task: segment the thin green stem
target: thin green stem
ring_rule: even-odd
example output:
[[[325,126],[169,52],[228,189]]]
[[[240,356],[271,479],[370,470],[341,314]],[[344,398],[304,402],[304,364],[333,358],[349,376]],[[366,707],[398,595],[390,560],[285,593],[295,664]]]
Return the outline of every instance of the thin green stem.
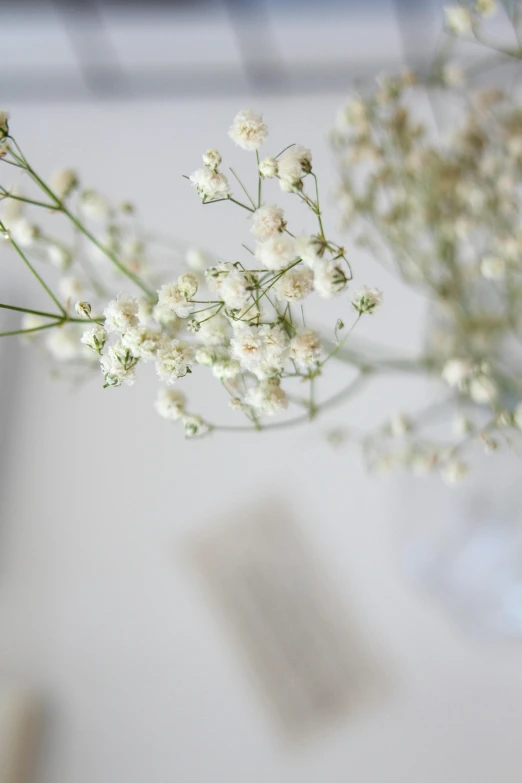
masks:
[[[8,238],[8,240],[17,253],[22,259],[34,276],[63,314],[66,315],[66,310],[30,262],[17,243],[12,238],[6,230],[4,225],[0,221],[0,229]]]
[[[258,150],[256,150],[257,171],[258,179],[258,208],[262,207],[261,206],[262,200],[262,178],[259,169],[260,159]]]
[[[256,207],[255,203],[248,192],[245,186],[237,174],[232,168],[233,167],[229,167],[231,172],[236,179],[245,194],[250,202],[255,211]]]
[[[4,337],[27,334],[40,331],[58,326],[64,323],[63,318],[54,322],[39,326],[25,329],[21,329],[3,332],[0,332],[0,338]]]
[[[252,213],[255,211],[255,208],[252,208],[245,204],[235,199],[231,196],[230,197],[229,195],[227,200],[231,201],[236,204]]]
[[[4,304],[0,303],[0,308],[23,313],[32,314],[53,319],[60,319],[64,316],[60,315],[62,314],[50,313],[36,310],[12,305]]]
[[[53,204],[49,204],[35,200],[20,196],[12,194],[4,188],[2,186],[1,190],[0,201],[1,201],[7,198],[40,207],[45,208],[52,210],[56,210],[56,206]]]

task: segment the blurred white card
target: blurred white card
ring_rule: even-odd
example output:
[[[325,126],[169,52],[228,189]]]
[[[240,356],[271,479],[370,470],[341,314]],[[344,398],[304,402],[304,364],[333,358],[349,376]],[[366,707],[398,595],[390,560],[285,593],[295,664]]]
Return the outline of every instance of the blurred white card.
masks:
[[[267,510],[254,517],[250,511],[248,518],[216,528],[196,545],[196,563],[222,615],[227,619],[271,705],[273,713],[286,733],[294,737],[308,734],[347,714],[358,699],[368,675],[367,663],[358,646],[357,634],[314,551],[297,526],[281,510]]]
[[[29,783],[31,770],[33,762],[38,715],[37,704],[33,696],[22,688],[11,683],[0,682],[0,783]]]

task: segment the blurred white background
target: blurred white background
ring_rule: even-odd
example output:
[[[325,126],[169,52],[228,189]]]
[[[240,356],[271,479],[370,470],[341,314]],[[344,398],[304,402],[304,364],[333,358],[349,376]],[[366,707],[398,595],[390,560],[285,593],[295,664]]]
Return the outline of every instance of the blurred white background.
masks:
[[[474,636],[405,580],[399,563],[403,528],[443,519],[465,490],[448,490],[436,482],[419,485],[367,476],[356,451],[333,449],[324,434],[337,424],[372,426],[426,392],[393,379],[375,385],[370,392],[304,428],[258,435],[223,435],[188,443],[154,412],[155,379],[146,376],[131,389],[102,389],[98,378],[77,389],[51,379],[42,357],[13,338],[0,344],[0,677],[35,694],[43,713],[33,783],[211,783],[318,783],[464,783],[519,783],[522,674],[518,645]],[[65,165],[77,165],[83,182],[118,200],[130,198],[138,204],[146,225],[234,258],[238,216],[226,204],[203,209],[181,174],[195,169],[205,148],[216,145],[244,172],[252,162],[225,138],[232,116],[247,104],[262,112],[270,128],[270,150],[298,141],[312,148],[325,199],[335,180],[326,134],[350,85],[352,62],[379,69],[381,62],[403,59],[404,30],[392,5],[306,5],[280,9],[275,2],[268,6],[276,75],[244,55],[255,25],[241,35],[231,7],[101,9],[103,38],[89,30],[89,14],[78,20],[72,7],[8,8],[2,21],[0,42],[9,70],[3,85],[17,139],[43,175]],[[281,737],[228,629],[200,586],[186,555],[192,543],[225,521],[246,519],[252,511],[293,519],[329,573],[359,646],[371,660],[379,686],[367,703],[357,704],[346,718],[296,745]],[[423,304],[377,268],[353,259],[361,280],[385,288],[386,306],[367,334],[386,334],[388,342],[412,351],[422,338]],[[40,295],[12,255],[2,249],[0,279],[3,301],[38,304]],[[100,48],[91,55],[84,48],[92,33]],[[434,37],[427,27],[419,26],[418,39]],[[325,216],[332,228],[337,220],[331,206]]]

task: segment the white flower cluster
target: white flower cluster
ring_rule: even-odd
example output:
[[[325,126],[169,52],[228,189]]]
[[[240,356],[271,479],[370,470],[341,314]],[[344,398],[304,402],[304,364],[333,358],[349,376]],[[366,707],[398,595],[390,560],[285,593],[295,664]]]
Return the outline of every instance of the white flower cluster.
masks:
[[[26,205],[39,203],[16,190],[6,192],[0,226],[19,254],[32,266],[25,252],[34,249],[52,263],[57,275],[56,293],[45,287],[59,311],[56,315],[27,311],[23,339],[38,340],[40,331],[45,330],[42,341],[54,359],[85,369],[99,365],[105,387],[133,386],[143,365],[152,365],[161,384],[155,408],[165,420],[181,422],[187,437],[198,437],[221,427],[264,429],[266,419],[297,405],[299,418],[314,418],[321,406],[316,397],[325,362],[340,353],[346,339],[338,340],[338,315],[350,309],[349,299],[332,316],[325,336],[307,324],[313,299],[335,300],[349,288],[353,273],[343,248],[326,235],[319,200],[319,188],[310,150],[296,143],[260,160],[259,149],[267,140],[268,128],[260,115],[245,109],[235,116],[228,135],[242,150],[256,153],[254,198],[234,173],[242,191],[234,194],[227,178],[221,172],[222,154],[212,147],[203,154],[203,166],[188,177],[205,204],[226,200],[245,217],[255,244],[240,260],[217,261],[195,249],[187,253],[184,266],[172,281],[161,281],[147,262],[151,242],[141,236],[132,220],[135,208],[126,201],[117,208],[95,189],[80,189],[78,174],[70,168],[57,171],[43,189],[52,209],[71,221],[79,235],[89,241],[89,263],[82,265],[77,247],[52,239],[25,215]],[[228,395],[230,408],[244,415],[243,424],[217,425],[188,409],[186,375],[205,375]],[[263,195],[271,180],[277,181],[283,198],[297,198],[308,209],[312,225],[308,234],[290,232],[283,207]],[[373,312],[381,303],[380,291],[367,288],[353,296],[354,326],[362,314]],[[141,291],[120,293],[109,300],[104,291],[121,287],[123,276]],[[27,161],[15,151],[13,161],[39,181]],[[8,135],[7,114],[0,114],[0,132]]]

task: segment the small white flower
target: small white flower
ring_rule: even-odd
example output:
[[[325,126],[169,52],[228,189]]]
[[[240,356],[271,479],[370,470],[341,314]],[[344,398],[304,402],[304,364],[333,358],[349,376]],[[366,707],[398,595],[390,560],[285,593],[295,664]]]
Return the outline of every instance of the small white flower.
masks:
[[[261,116],[256,114],[249,109],[246,109],[239,112],[234,119],[232,125],[229,130],[229,136],[238,146],[247,151],[254,151],[258,150],[268,134],[268,129]]]
[[[135,326],[126,330],[121,341],[124,346],[130,350],[133,356],[145,359],[154,358],[161,344],[161,334],[160,332],[145,326]]]
[[[107,340],[107,331],[100,325],[98,324],[84,332],[80,339],[81,343],[100,355]]]
[[[73,276],[67,276],[61,278],[59,282],[59,290],[62,297],[66,300],[71,300],[78,299],[82,294],[84,290],[83,283],[77,278]]]
[[[196,437],[207,431],[207,426],[202,418],[194,414],[185,414],[182,418],[186,438]]]
[[[290,265],[297,258],[296,253],[295,242],[293,238],[286,234],[277,234],[262,242],[257,243],[255,253],[256,259],[268,269],[273,270],[280,270]]]
[[[454,419],[452,425],[452,429],[455,435],[461,438],[469,435],[473,430],[473,423],[470,418],[462,414],[458,414]]]
[[[275,158],[271,157],[267,157],[261,161],[259,165],[259,174],[264,178],[272,178],[278,175],[278,162]]]
[[[217,359],[212,366],[212,372],[216,378],[222,381],[234,380],[241,371],[240,363],[235,359]]]
[[[501,280],[505,277],[506,269],[506,261],[501,258],[493,256],[487,256],[481,260],[480,270],[483,277],[487,279],[496,281]]]
[[[65,327],[51,329],[46,339],[46,347],[55,359],[66,362],[77,357],[79,353],[78,335],[75,330]]]
[[[0,138],[4,137],[8,134],[9,130],[8,123],[9,117],[9,113],[4,110],[0,110]]]
[[[462,87],[465,83],[465,72],[460,66],[454,63],[448,62],[443,65],[442,70],[442,80],[445,85],[449,87]]]
[[[80,196],[80,207],[84,216],[90,219],[97,220],[107,220],[111,214],[111,210],[109,204],[103,196],[94,190],[84,190]]]
[[[214,346],[223,345],[228,341],[229,324],[226,318],[219,314],[201,323],[197,338],[202,344],[209,346]]]
[[[90,303],[83,301],[77,301],[75,305],[75,311],[79,317],[87,319],[89,318],[92,310]]]
[[[469,470],[467,465],[463,462],[457,459],[450,459],[442,468],[441,473],[443,480],[448,484],[452,485],[461,482],[468,474]]]
[[[285,410],[288,406],[288,401],[284,391],[276,381],[268,380],[260,383],[249,390],[245,396],[245,402],[260,414],[275,415]]]
[[[51,188],[60,200],[64,200],[78,185],[78,177],[76,172],[71,169],[62,169],[57,171],[51,176],[50,183]]]
[[[286,191],[291,191],[302,186],[302,179],[304,175],[311,172],[312,168],[312,154],[310,150],[300,145],[294,145],[283,154],[279,160],[278,167],[278,174],[281,188]]]
[[[473,374],[473,366],[471,362],[465,359],[454,358],[447,361],[443,368],[441,375],[443,379],[450,387],[462,390],[467,382]]]
[[[174,339],[159,349],[156,356],[156,369],[159,377],[164,380],[169,384],[173,383],[179,378],[184,376],[191,371],[190,368],[194,358],[194,353],[192,347],[187,343],[178,339]]]
[[[259,208],[253,213],[252,220],[251,233],[260,241],[264,241],[271,237],[280,233],[284,230],[286,223],[284,219],[284,213],[282,209],[276,205],[267,205]]]
[[[162,310],[169,310],[179,318],[185,318],[189,316],[193,309],[193,304],[187,300],[186,295],[181,291],[177,282],[163,285],[158,291],[158,307]]]
[[[199,364],[203,366],[211,367],[216,359],[215,353],[212,350],[212,349],[206,346],[202,346],[197,349],[195,353],[195,361]]]
[[[130,350],[123,345],[121,341],[118,341],[109,347],[107,354],[101,357],[100,364],[104,377],[105,383],[105,387],[125,385],[133,385],[135,378],[136,366],[139,358],[133,356]]]
[[[61,245],[54,243],[47,245],[47,256],[51,264],[62,271],[68,268],[71,264],[72,260],[72,256],[71,252]]]
[[[247,327],[240,325],[230,343],[233,356],[238,359],[243,369],[253,373],[260,379],[268,378],[278,373],[282,369],[287,352],[287,339],[284,330],[279,326],[272,327],[265,325],[258,327],[253,326]]]
[[[159,415],[168,420],[174,421],[179,419],[184,413],[186,401],[184,394],[176,389],[161,388],[155,403],[155,408]]]
[[[300,258],[308,266],[312,268],[320,260],[319,251],[319,245],[315,237],[306,235],[296,236],[295,243],[296,256]]]
[[[294,302],[302,301],[313,290],[314,276],[312,269],[299,265],[287,271],[276,283],[274,289],[277,297],[283,301]]]
[[[460,5],[451,5],[444,7],[445,21],[446,27],[449,31],[457,35],[464,35],[470,33],[472,29],[472,16],[469,9]]]
[[[478,15],[482,17],[486,18],[490,17],[494,15],[498,9],[498,4],[497,0],[476,0],[475,6],[475,10]]]
[[[252,304],[251,296],[254,289],[252,276],[232,266],[224,277],[219,277],[219,294],[225,303],[227,309],[236,310],[243,310]],[[256,308],[252,308],[252,314]]]
[[[291,340],[289,346],[289,358],[296,362],[299,367],[303,369],[307,369],[314,366],[318,362],[321,353],[322,347],[318,333],[309,329],[301,329]]]
[[[478,404],[490,404],[495,400],[498,395],[498,389],[494,381],[487,375],[482,374],[472,378],[469,384],[469,393],[472,400]]]
[[[22,339],[29,341],[40,335],[39,334],[39,327],[49,324],[49,319],[32,313],[28,313],[23,315],[21,323],[21,328],[25,330],[38,330],[38,331],[30,331],[26,334],[22,335]]]
[[[182,320],[168,307],[157,304],[152,308],[152,318],[153,322],[158,324],[163,327],[168,328],[170,331],[174,330],[178,330],[182,323]]]
[[[138,302],[136,298],[131,296],[119,295],[116,300],[109,302],[104,311],[105,323],[105,329],[109,332],[113,332],[122,334],[130,328],[138,325]]]
[[[196,272],[200,272],[204,271],[207,265],[205,254],[201,249],[197,248],[188,248],[185,255],[185,260],[188,266]]]
[[[192,184],[203,199],[215,200],[228,198],[231,193],[230,185],[225,175],[207,167],[194,171],[189,178]]]
[[[340,294],[346,287],[348,280],[341,266],[333,261],[329,260],[320,260],[314,266],[314,290],[323,298],[331,298]]]
[[[203,156],[203,162],[205,166],[215,171],[221,163],[222,159],[221,155],[217,149],[208,149]]]
[[[198,281],[194,274],[190,273],[185,273],[179,277],[177,281],[177,285],[180,291],[184,297],[188,300],[194,297],[198,290]]]
[[[25,218],[21,218],[11,225],[10,228],[11,239],[23,248],[28,248],[34,245],[35,241],[40,237],[40,231],[38,227]]]
[[[352,300],[352,304],[359,314],[372,313],[382,304],[382,292],[376,288],[370,289],[366,287],[358,291]]]

